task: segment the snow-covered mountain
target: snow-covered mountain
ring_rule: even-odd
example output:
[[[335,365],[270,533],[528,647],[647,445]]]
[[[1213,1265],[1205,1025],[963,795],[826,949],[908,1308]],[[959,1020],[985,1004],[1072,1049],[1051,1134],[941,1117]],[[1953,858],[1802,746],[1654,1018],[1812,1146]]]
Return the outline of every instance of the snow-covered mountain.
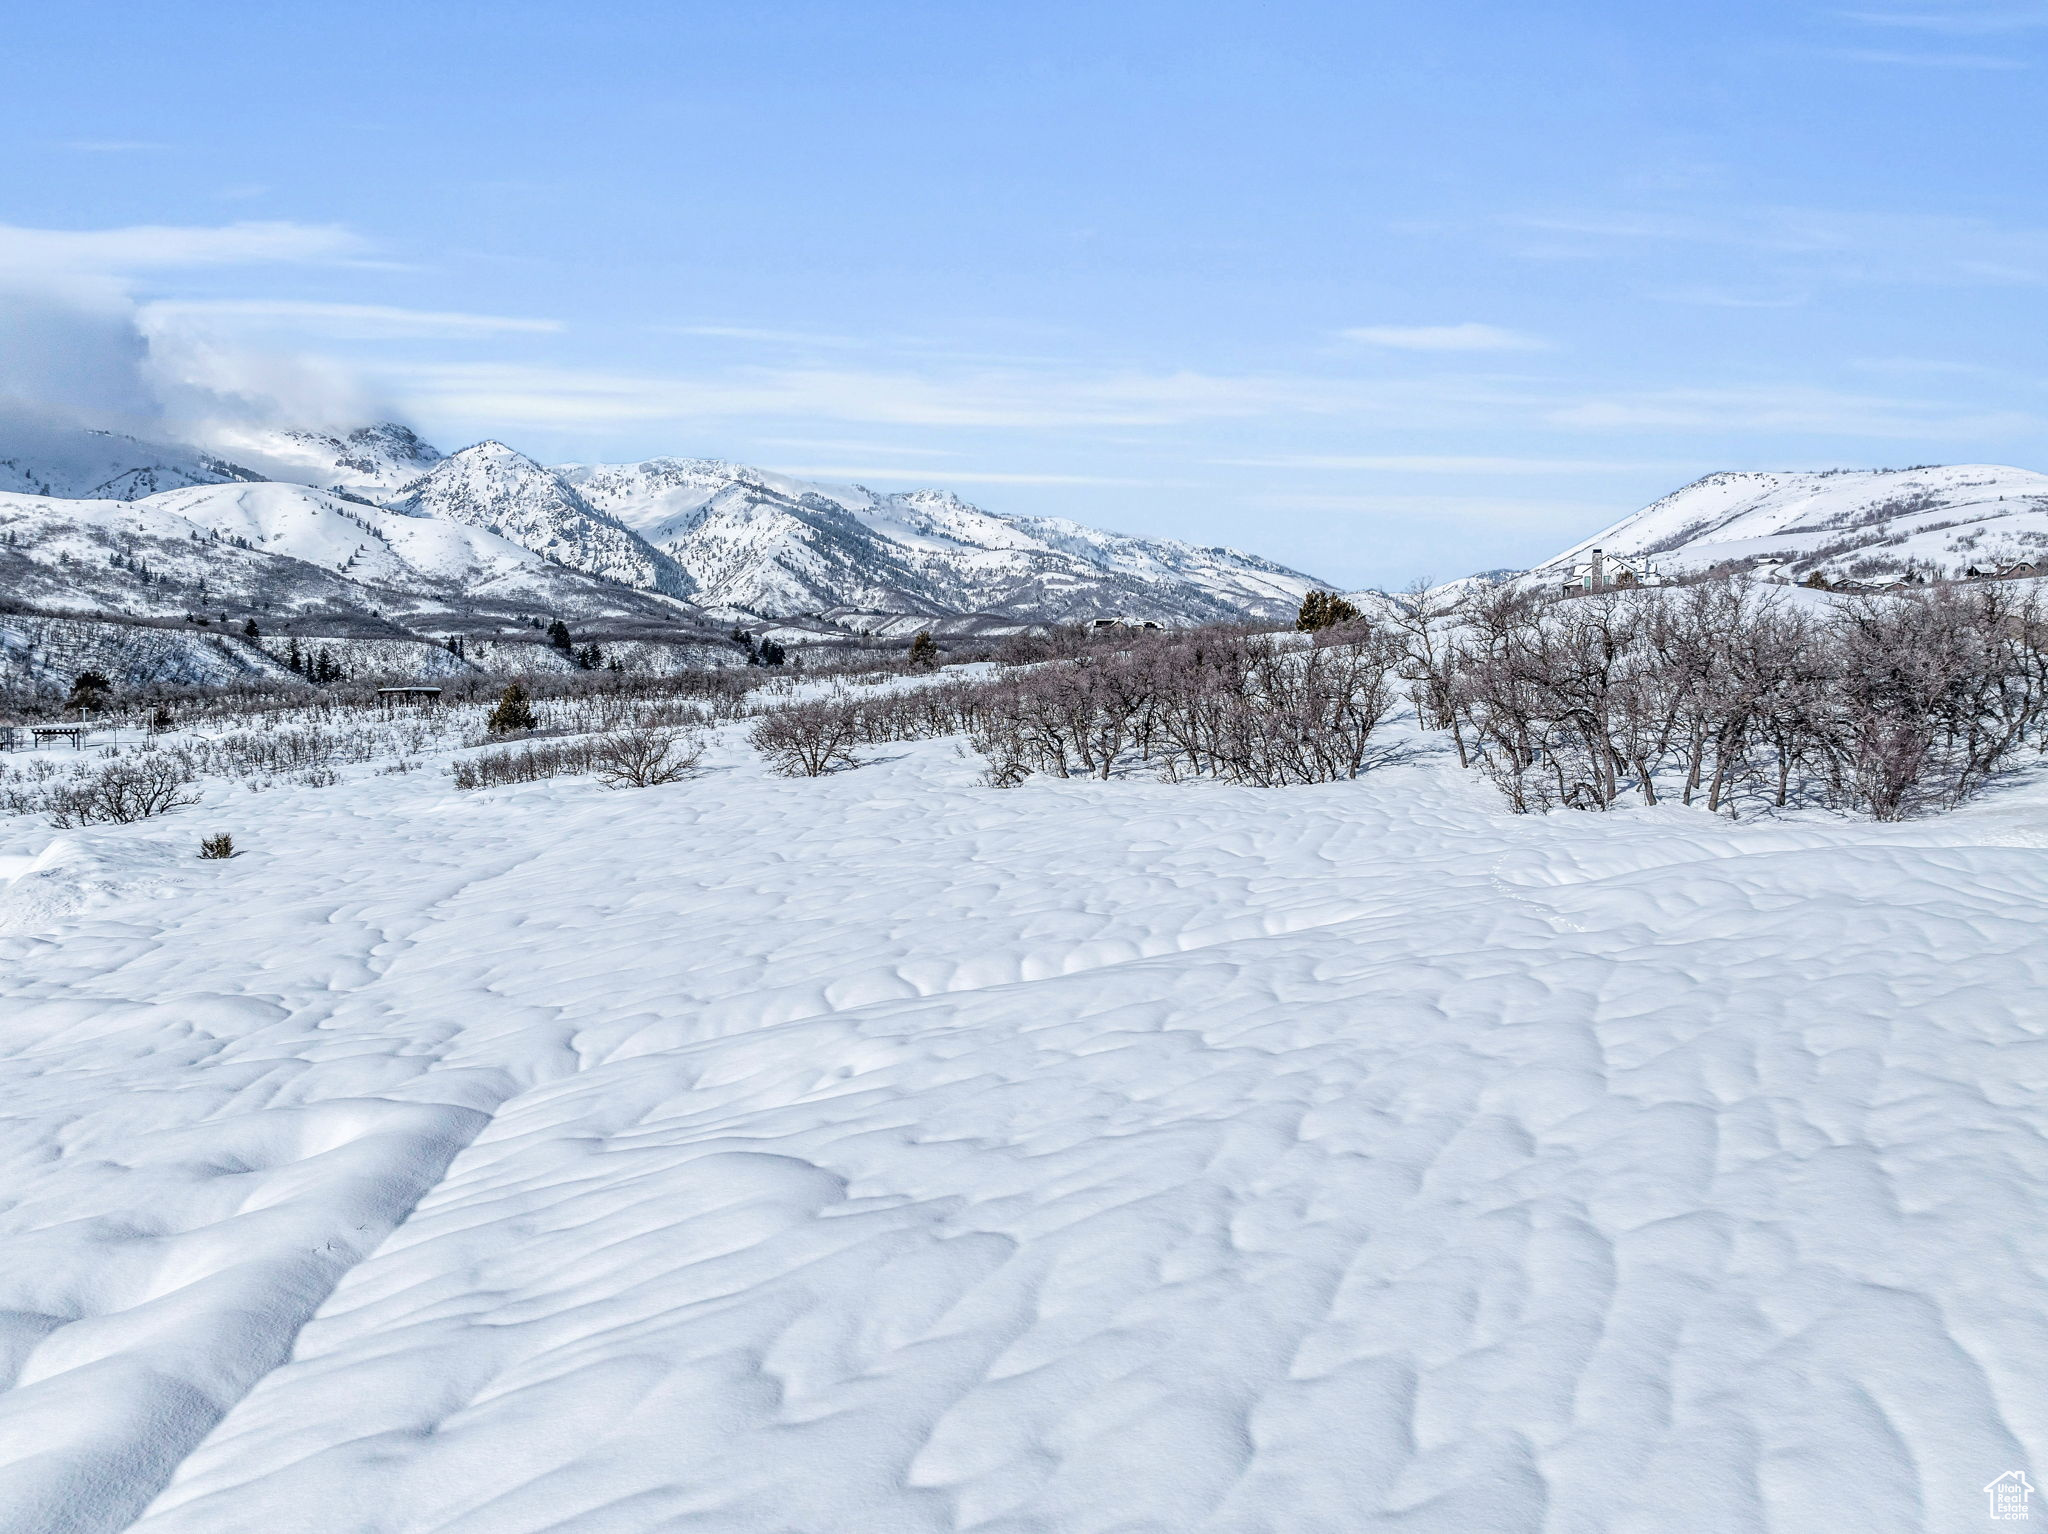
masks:
[[[455,521],[406,515],[302,486],[274,482],[190,486],[130,501],[59,498],[0,493],[0,587],[13,600],[53,611],[104,611],[144,617],[170,617],[224,607],[284,616],[312,612],[379,617],[482,612],[676,618],[695,616],[687,606],[575,571],[496,534]]]
[[[488,530],[566,567],[632,587],[679,597],[689,593],[692,583],[672,559],[603,510],[597,509],[560,475],[497,441],[485,441],[439,460],[390,503],[400,511]]]
[[[442,460],[443,455],[402,424],[381,422],[341,434],[311,431],[245,431],[219,437],[216,444],[236,461],[269,478],[313,485],[350,498],[366,499],[381,503],[397,498],[412,483]]]
[[[2020,559],[2039,560],[2048,549],[2048,475],[2005,466],[1964,465],[1890,470],[1719,473],[1689,484],[1536,567],[1541,572],[1570,567],[1595,547],[1611,556],[1646,557],[1667,575],[1775,561],[1793,579],[1819,572],[1832,577],[1867,577],[1918,569],[1933,574],[1959,574],[1970,565],[2002,566]]]
[[[1287,618],[1319,583],[1305,574],[1236,550],[1104,532],[1059,518],[1008,516],[984,510],[940,489],[881,494],[856,485],[818,484],[712,459],[658,458],[636,463],[545,466],[497,441],[485,441],[445,457],[401,424],[381,423],[342,433],[244,430],[217,437],[218,453],[168,447],[120,434],[0,422],[0,490],[85,501],[134,501],[179,489],[238,484],[289,484],[323,491],[322,517],[346,501],[373,534],[348,570],[322,561],[329,534],[346,544],[355,532],[309,533],[305,501],[286,545],[251,544],[347,578],[381,582],[388,567],[405,588],[445,593],[472,578],[486,587],[501,579],[502,545],[513,545],[552,567],[712,609],[728,618],[791,619],[838,610],[938,618],[982,614],[1019,621],[1083,621],[1108,615],[1176,622]],[[206,526],[243,527],[241,502],[192,503]],[[495,539],[492,559],[472,560],[462,540],[434,530],[453,526]],[[83,565],[70,607],[112,595],[105,582],[85,581]],[[80,519],[88,542],[118,534],[102,513]],[[23,576],[39,592],[62,586],[61,565]],[[36,512],[37,544],[51,543],[60,510]],[[432,538],[447,546],[415,570],[408,552]],[[146,540],[153,524],[142,518],[128,531]],[[257,536],[239,529],[219,534],[229,540]]]
[[[9,413],[0,415],[0,491],[69,498],[130,500],[185,486],[255,481],[270,477],[200,449],[154,442],[122,433],[40,421]]]
[[[881,495],[861,487],[812,483],[716,460],[661,458],[623,465],[562,465],[556,472],[591,505],[638,531],[689,574],[697,602],[772,616],[792,616],[840,607],[931,615],[978,612],[1062,622],[1115,614],[1166,621],[1207,621],[1288,616],[1319,582],[1296,571],[1236,550],[1103,532],[1063,519],[1010,516],[989,512],[940,490]]]

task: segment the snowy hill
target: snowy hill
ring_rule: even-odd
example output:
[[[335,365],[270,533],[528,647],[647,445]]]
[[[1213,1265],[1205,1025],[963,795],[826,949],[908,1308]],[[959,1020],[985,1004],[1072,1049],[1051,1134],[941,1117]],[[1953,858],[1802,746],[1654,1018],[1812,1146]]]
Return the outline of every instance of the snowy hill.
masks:
[[[624,465],[562,465],[557,472],[585,498],[669,553],[691,577],[698,602],[777,617],[842,608],[918,614],[983,613],[1057,621],[1117,614],[1166,622],[1289,617],[1318,582],[1306,575],[1239,551],[1097,531],[1063,519],[1007,516],[989,512],[940,490],[881,495],[861,487],[806,482],[716,460],[662,458]]]
[[[400,511],[488,530],[561,565],[628,586],[676,596],[687,595],[692,584],[672,560],[608,514],[595,508],[557,474],[498,442],[488,440],[441,459],[390,503]]]
[[[223,436],[219,444],[238,461],[270,478],[313,485],[336,493],[382,503],[393,499],[442,460],[443,455],[402,424],[381,422],[342,434],[307,431],[246,431]]]
[[[267,476],[199,449],[152,442],[121,433],[45,423],[10,414],[0,414],[0,491],[68,498],[130,500],[185,486],[261,480]]]
[[[673,619],[692,615],[685,606],[573,571],[486,530],[451,521],[408,516],[295,484],[235,483],[170,490],[134,501],[66,499],[0,493],[0,587],[13,599],[56,611],[98,611],[166,617],[225,605],[279,615],[316,611],[391,615],[420,607],[446,613],[499,609],[580,616],[635,614]]]
[[[818,484],[712,459],[662,458],[627,464],[572,464],[549,468],[495,440],[444,456],[404,426],[383,422],[344,433],[236,430],[218,438],[224,456],[160,446],[127,436],[0,422],[0,488],[63,499],[136,500],[169,490],[226,483],[270,482],[309,486],[364,508],[393,510],[419,522],[481,531],[582,575],[695,603],[733,618],[794,618],[831,611],[1042,622],[1117,616],[1171,622],[1285,619],[1319,583],[1305,574],[1236,550],[1104,532],[1062,519],[998,515],[938,489],[881,495],[859,486]],[[427,561],[435,582],[463,563],[452,544],[444,561]],[[378,522],[382,542],[428,537]]]
[[[1833,577],[1881,575],[1912,567],[1954,575],[1970,564],[2006,564],[2021,558],[2039,560],[2048,549],[2048,475],[2011,467],[1968,465],[1897,470],[1720,473],[1686,486],[1537,566],[1540,571],[1569,567],[1596,546],[1610,555],[1650,557],[1661,571],[1672,574],[1769,559],[1781,562],[1795,579],[1818,570]]]
[[[1931,823],[1745,823],[1678,809],[1520,818],[1442,763],[1297,790],[1047,780],[997,793],[944,741],[892,745],[859,770],[801,782],[766,777],[732,729],[695,780],[634,792],[563,780],[460,796],[436,770],[229,793],[158,821],[69,832],[0,814],[0,1081],[8,1104],[0,1189],[0,1528],[85,1534],[1052,1534],[1603,1534],[1966,1530],[1984,1523],[1984,1484],[2045,1451],[2044,1317],[2048,800],[2037,785]],[[201,863],[195,843],[230,828],[242,856]]]

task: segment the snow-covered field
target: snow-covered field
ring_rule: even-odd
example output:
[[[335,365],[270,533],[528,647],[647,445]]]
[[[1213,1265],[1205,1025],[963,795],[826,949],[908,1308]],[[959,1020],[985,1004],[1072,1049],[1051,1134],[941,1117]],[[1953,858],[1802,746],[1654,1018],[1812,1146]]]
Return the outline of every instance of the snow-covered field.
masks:
[[[1741,826],[1680,809],[1515,820],[1483,784],[1434,759],[1347,784],[1285,790],[1040,780],[997,793],[947,741],[872,749],[863,769],[809,782],[767,778],[729,730],[690,782],[631,792],[565,780],[459,796],[433,771],[228,795],[158,822],[67,832],[0,822],[0,1529],[248,1534],[1007,1534],[1947,1530],[1982,1526],[1987,1482],[2048,1452],[2047,790],[2018,787],[1944,819],[1887,827],[1811,817]],[[243,855],[201,863],[198,836],[221,828]]]

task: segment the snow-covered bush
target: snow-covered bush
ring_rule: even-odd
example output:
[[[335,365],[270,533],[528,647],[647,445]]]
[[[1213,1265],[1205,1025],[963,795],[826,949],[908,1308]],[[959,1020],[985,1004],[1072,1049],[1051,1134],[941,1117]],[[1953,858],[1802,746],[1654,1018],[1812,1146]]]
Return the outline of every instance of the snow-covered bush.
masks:
[[[1818,613],[1765,588],[1724,582],[1547,603],[1505,587],[1467,603],[1457,633],[1425,659],[1411,651],[1411,674],[1464,760],[1496,782],[1516,811],[1611,808],[1626,797],[1650,805],[1667,796],[1715,811],[1806,802],[1892,820],[1959,804],[2010,767],[2020,749],[2048,747],[2048,615],[2036,598],[1991,584],[1841,599]]]
[[[198,803],[198,795],[192,791],[196,778],[189,759],[174,751],[132,755],[60,780],[48,787],[43,805],[53,824],[61,828],[97,823],[127,824]]]
[[[1353,778],[1398,756],[1379,731],[1397,703],[1401,644],[1394,632],[1353,623],[1325,631],[1311,649],[1284,648],[1268,638],[1233,630],[1200,630],[1147,637],[1120,650],[1096,650],[1072,660],[1009,673],[973,699],[970,741],[989,763],[988,782],[1006,787],[1033,773],[1108,778],[1122,771],[1151,770],[1168,779],[1203,777],[1265,787]]]
[[[453,761],[450,771],[457,789],[473,790],[586,773],[592,769],[596,750],[594,741],[587,739],[538,741],[526,745],[489,751]]]
[[[646,787],[678,781],[697,763],[703,751],[703,738],[690,729],[641,726],[616,730],[599,737],[595,743],[590,764],[593,775],[607,787]]]
[[[812,700],[779,708],[763,715],[749,732],[749,742],[778,774],[790,777],[815,777],[856,763],[852,748],[863,739],[863,704],[848,700]]]

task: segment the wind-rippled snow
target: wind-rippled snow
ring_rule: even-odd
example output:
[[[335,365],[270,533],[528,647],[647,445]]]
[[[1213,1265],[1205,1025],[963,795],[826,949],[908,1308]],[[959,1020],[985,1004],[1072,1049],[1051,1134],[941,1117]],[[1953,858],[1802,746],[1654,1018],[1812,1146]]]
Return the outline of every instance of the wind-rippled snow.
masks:
[[[149,826],[56,833],[0,822],[0,1474],[0,1529],[344,1534],[1093,1534],[1966,1529],[1985,1518],[1984,1485],[2048,1441],[2048,1145],[2043,1138],[2048,798],[2026,791],[1947,819],[1894,828],[1816,820],[1738,827],[1681,809],[1520,820],[1440,763],[1309,790],[1038,782],[1000,794],[942,741],[818,782],[766,779],[729,740],[692,782],[620,793],[573,781],[459,796],[429,773],[230,798]],[[221,828],[246,850],[226,863],[194,860],[196,836]]]

